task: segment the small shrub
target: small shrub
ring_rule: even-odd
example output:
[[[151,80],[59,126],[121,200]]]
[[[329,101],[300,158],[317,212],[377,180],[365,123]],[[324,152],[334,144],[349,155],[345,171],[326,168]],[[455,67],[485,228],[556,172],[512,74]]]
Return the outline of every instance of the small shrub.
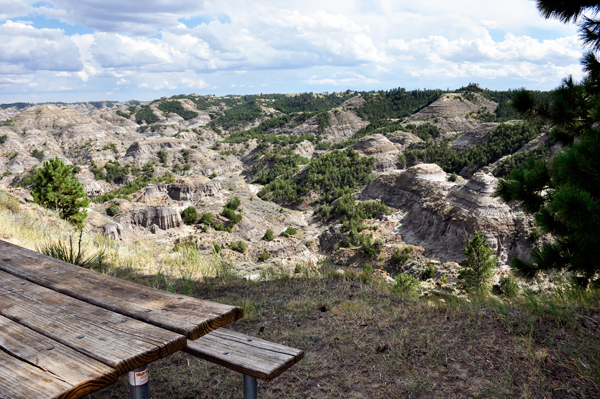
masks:
[[[39,161],[41,162],[43,160],[44,156],[44,151],[42,150],[34,149],[31,153],[31,155]]]
[[[401,252],[399,248],[395,250],[392,256],[392,262],[399,265],[402,264],[406,263],[410,258],[410,254],[412,251],[413,247],[411,246],[406,246]]]
[[[435,277],[435,266],[434,268],[433,264],[428,264],[428,265],[425,269],[421,274],[421,280],[425,281],[426,280],[431,279]]]
[[[406,156],[403,154],[399,154],[397,160],[397,167],[398,165],[399,169],[403,169],[405,168],[407,163],[406,160]]]
[[[213,173],[208,176],[210,179],[213,179],[217,177],[217,174],[215,173]]]
[[[417,293],[419,286],[420,288],[420,283],[418,279],[411,275],[406,273],[402,273],[397,276],[395,280],[396,281],[394,287],[397,291],[405,295],[413,295]]]
[[[241,204],[241,201],[238,196],[235,196],[235,197],[228,201],[226,205],[225,204],[225,208],[230,209],[233,211],[237,210]]]
[[[233,225],[237,224],[238,222],[242,220],[242,215],[240,214],[235,213],[232,209],[226,207],[222,212],[221,215],[222,216],[226,217]]]
[[[505,296],[509,298],[517,297],[520,291],[520,288],[516,279],[513,273],[511,273],[507,276],[500,278],[499,283],[500,289]]]
[[[368,242],[363,243],[361,246],[361,252],[365,255],[370,257],[374,257],[378,255],[381,251],[384,244],[383,240],[382,240],[378,238],[371,244]]]
[[[204,212],[201,217],[199,221],[199,223],[202,223],[210,226],[214,224],[213,216],[212,214],[208,212]]]
[[[168,155],[166,151],[162,149],[159,151],[158,152],[158,156],[162,164],[166,167],[167,165],[167,157]]]
[[[267,252],[263,252],[258,258],[258,262],[264,262],[270,258],[270,256]]]
[[[238,243],[232,242],[230,245],[230,249],[234,250],[241,253],[245,253],[247,246],[246,242],[245,242],[241,240],[237,242]]]
[[[371,281],[373,277],[374,268],[373,267],[370,263],[365,263],[363,266],[363,271],[359,276],[362,281],[365,282]]]
[[[479,233],[475,233],[475,237],[469,242],[463,253],[468,257],[459,264],[464,268],[459,271],[458,282],[457,287],[478,296],[487,296],[491,290],[491,279],[493,275],[492,269],[497,263],[498,258],[492,256],[494,252],[489,245],[483,234]]]
[[[457,175],[456,173],[452,173],[448,179],[451,182],[456,182],[457,180]]]
[[[119,208],[115,205],[117,204],[112,203],[111,205],[106,208],[107,215],[112,217],[117,215],[119,211]]]
[[[297,234],[297,230],[294,228],[290,226],[286,229],[286,230],[280,233],[280,236],[287,237],[289,237]]]
[[[219,254],[220,253],[222,249],[220,245],[218,244],[214,244],[213,247],[213,251],[215,254]]]
[[[272,229],[267,229],[267,230],[262,239],[268,241],[273,241],[274,237],[274,233]]]
[[[7,140],[7,135],[4,135],[0,136],[0,144],[4,144]]]
[[[190,225],[195,224],[198,219],[198,213],[195,207],[191,206],[189,206],[181,212],[181,216],[185,224]]]

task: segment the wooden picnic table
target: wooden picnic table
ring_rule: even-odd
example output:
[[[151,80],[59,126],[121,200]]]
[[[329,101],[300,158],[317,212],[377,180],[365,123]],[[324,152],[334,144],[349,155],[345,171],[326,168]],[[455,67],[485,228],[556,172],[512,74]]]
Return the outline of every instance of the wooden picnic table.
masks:
[[[119,376],[185,348],[188,340],[194,340],[243,316],[242,309],[158,290],[85,269],[0,240],[0,399],[15,399],[78,398],[115,382]]]

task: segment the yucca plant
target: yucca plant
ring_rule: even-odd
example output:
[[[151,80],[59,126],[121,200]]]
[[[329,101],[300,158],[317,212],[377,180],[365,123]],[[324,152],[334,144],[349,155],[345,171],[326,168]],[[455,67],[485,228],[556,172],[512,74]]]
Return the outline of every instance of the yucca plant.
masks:
[[[84,267],[89,269],[102,267],[105,257],[105,253],[103,249],[90,254],[89,244],[82,245],[81,237],[76,244],[71,234],[68,239],[47,240],[41,243],[36,245],[36,251],[45,255],[76,265]]]

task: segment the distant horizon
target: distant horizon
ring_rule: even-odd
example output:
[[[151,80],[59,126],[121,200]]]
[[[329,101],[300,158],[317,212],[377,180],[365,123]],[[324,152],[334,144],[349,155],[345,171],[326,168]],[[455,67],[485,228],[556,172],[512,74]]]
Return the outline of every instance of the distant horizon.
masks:
[[[443,89],[439,88],[422,88],[408,89],[404,87],[394,87],[387,89],[361,90],[345,89],[347,90],[326,91],[318,92],[314,91],[296,92],[273,92],[251,93],[237,94],[231,93],[223,95],[217,95],[213,93],[208,93],[202,94],[193,92],[187,93],[179,93],[168,95],[162,95],[156,98],[148,99],[131,98],[127,100],[107,99],[97,99],[70,101],[42,101],[38,102],[22,101],[0,102],[0,105],[21,104],[23,103],[35,105],[54,104],[72,104],[81,103],[104,102],[113,102],[126,103],[130,101],[150,102],[158,100],[162,97],[171,98],[178,95],[189,96],[191,95],[225,97],[230,96],[246,96],[275,95],[280,94],[284,95],[295,94],[299,95],[308,93],[319,94],[327,94],[342,93],[349,90],[358,93],[386,91],[397,89],[404,89],[408,91],[421,90],[439,90],[448,93],[454,92],[462,88],[474,83],[475,82],[471,82],[463,86],[458,87],[454,89],[450,88]],[[478,85],[484,90],[495,91],[500,92],[517,90],[522,88],[517,87],[504,90],[494,90]],[[550,91],[554,89],[547,90],[537,90],[540,91]]]

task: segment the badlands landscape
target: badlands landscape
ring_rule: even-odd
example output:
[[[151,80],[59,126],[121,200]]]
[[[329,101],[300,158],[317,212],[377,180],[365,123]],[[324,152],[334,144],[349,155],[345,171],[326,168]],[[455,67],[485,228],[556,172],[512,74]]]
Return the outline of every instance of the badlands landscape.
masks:
[[[466,245],[475,232],[483,233],[499,260],[495,281],[508,272],[507,262],[515,256],[525,259],[538,240],[531,217],[492,196],[500,175],[505,176],[519,161],[519,154],[538,154],[541,147],[551,151],[543,127],[522,135],[504,147],[496,143],[503,127],[518,128],[524,124],[507,105],[511,92],[490,92],[473,84],[453,92],[392,90],[388,92],[238,96],[225,97],[184,95],[147,102],[98,102],[67,104],[3,104],[0,108],[0,175],[0,185],[26,203],[31,201],[31,175],[46,161],[56,157],[75,167],[76,177],[92,200],[85,223],[85,232],[102,232],[112,239],[127,242],[148,238],[157,246],[175,248],[190,243],[207,259],[219,248],[224,259],[232,264],[239,276],[255,279],[264,268],[293,268],[330,259],[336,267],[362,270],[367,263],[391,279],[404,271],[419,277],[427,267],[435,266],[432,281],[454,281]],[[359,220],[360,228],[348,228],[337,205],[343,195],[353,197],[354,205],[378,203],[377,209]],[[443,169],[423,155],[431,146],[467,156],[468,165]],[[486,150],[486,142],[501,148],[478,165],[469,161],[469,153]],[[197,219],[185,224],[180,213],[190,206],[198,211]],[[233,222],[223,210],[235,198],[240,199]],[[312,174],[327,173],[328,186],[321,186]],[[345,167],[354,159],[364,166],[359,172]],[[355,235],[369,236],[368,242],[356,242]],[[292,193],[279,182],[293,182]],[[271,241],[264,238],[268,229],[274,233]],[[334,169],[324,172],[319,163]]]

